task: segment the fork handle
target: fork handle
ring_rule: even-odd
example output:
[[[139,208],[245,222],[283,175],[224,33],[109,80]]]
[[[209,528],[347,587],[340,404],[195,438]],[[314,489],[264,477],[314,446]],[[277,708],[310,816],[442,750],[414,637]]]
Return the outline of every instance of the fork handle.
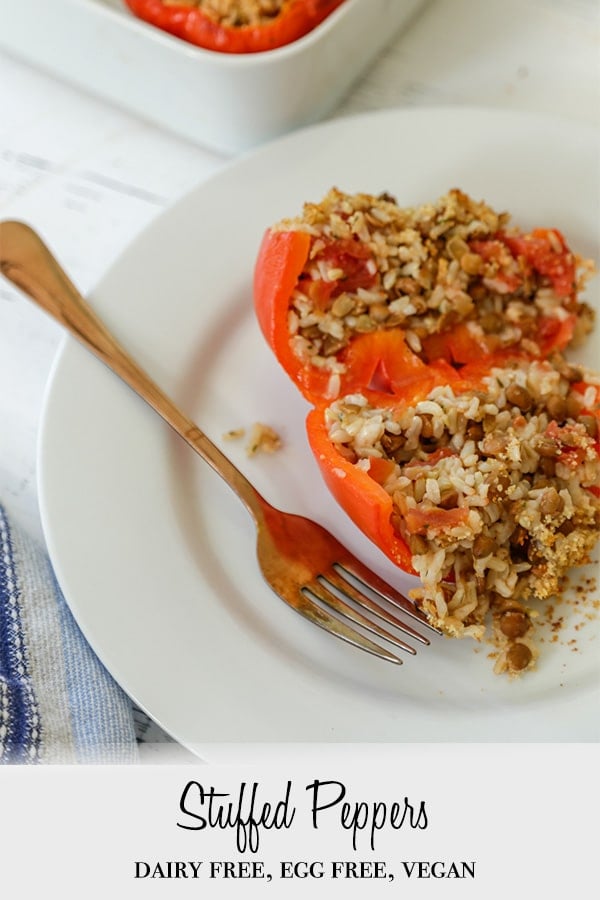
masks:
[[[86,302],[37,233],[24,223],[4,220],[0,225],[0,270],[4,276],[37,303],[114,372],[155,410],[227,483],[240,497],[258,524],[269,505],[245,477],[202,431],[158,386],[119,343]]]

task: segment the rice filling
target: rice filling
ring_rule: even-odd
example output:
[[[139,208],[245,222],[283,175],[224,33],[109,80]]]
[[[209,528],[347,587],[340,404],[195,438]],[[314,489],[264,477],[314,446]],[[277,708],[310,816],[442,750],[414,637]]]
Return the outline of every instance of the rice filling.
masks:
[[[413,567],[423,584],[410,595],[437,627],[452,637],[484,638],[490,619],[492,636],[499,650],[495,671],[517,673],[533,667],[538,653],[533,637],[534,601],[546,601],[559,592],[561,579],[571,567],[586,563],[598,538],[600,522],[597,392],[592,375],[585,373],[586,383],[579,380],[583,373],[558,358],[551,361],[529,361],[493,368],[476,389],[455,393],[451,386],[437,387],[419,402],[376,405],[360,392],[335,400],[325,411],[330,439],[344,458],[372,475],[392,499],[391,525],[410,547]],[[375,466],[375,458],[386,462]]]

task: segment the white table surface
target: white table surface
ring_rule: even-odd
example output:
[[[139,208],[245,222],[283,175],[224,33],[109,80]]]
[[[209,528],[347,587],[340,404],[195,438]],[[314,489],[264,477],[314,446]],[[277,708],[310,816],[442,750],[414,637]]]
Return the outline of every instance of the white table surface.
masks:
[[[220,168],[227,159],[172,136],[4,54],[0,58],[0,217],[24,219],[42,233],[81,290],[89,292],[132,238],[181,195]],[[599,122],[600,112],[599,23],[596,0],[431,0],[393,42],[351,92],[335,115],[391,106],[467,104],[556,113],[569,119]],[[36,439],[49,371],[61,339],[60,329],[4,281],[0,281],[0,499],[34,536],[41,536],[36,483]]]

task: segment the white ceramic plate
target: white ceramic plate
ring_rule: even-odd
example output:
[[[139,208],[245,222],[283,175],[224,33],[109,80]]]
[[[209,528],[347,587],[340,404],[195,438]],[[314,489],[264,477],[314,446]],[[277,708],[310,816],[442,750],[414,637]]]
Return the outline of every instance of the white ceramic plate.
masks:
[[[328,636],[285,607],[263,583],[255,561],[253,525],[241,504],[214,473],[178,440],[141,401],[74,342],[67,340],[57,361],[47,396],[40,446],[40,490],[45,531],[60,584],[84,633],[115,678],[177,740],[210,760],[220,756],[216,745],[231,742],[582,741],[598,739],[599,624],[566,607],[569,624],[555,643],[545,643],[537,672],[513,683],[493,675],[486,648],[440,639],[400,667],[389,666]],[[276,505],[320,520],[381,574],[406,589],[410,583],[347,520],[322,485],[304,435],[305,402],[271,356],[253,318],[251,292],[253,262],[264,228],[283,216],[298,212],[304,199],[318,200],[332,184],[349,191],[392,191],[404,205],[433,199],[455,185],[510,212],[522,227],[559,226],[579,252],[597,258],[597,133],[581,125],[507,112],[461,109],[380,112],[324,125],[284,138],[224,170],[161,217],[124,254],[94,294],[91,301],[138,359]],[[281,433],[286,447],[276,455],[246,459],[243,445],[222,441],[223,433],[258,421],[269,422]],[[596,338],[579,357],[590,363],[599,356]],[[598,285],[588,295],[597,303]]]

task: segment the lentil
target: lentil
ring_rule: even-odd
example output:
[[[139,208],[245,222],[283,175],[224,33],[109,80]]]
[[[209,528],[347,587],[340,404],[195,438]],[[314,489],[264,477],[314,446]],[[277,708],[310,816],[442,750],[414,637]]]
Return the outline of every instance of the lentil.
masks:
[[[532,660],[532,652],[528,646],[520,642],[516,642],[509,647],[506,655],[506,659],[509,669],[515,671],[520,671],[526,668]]]

